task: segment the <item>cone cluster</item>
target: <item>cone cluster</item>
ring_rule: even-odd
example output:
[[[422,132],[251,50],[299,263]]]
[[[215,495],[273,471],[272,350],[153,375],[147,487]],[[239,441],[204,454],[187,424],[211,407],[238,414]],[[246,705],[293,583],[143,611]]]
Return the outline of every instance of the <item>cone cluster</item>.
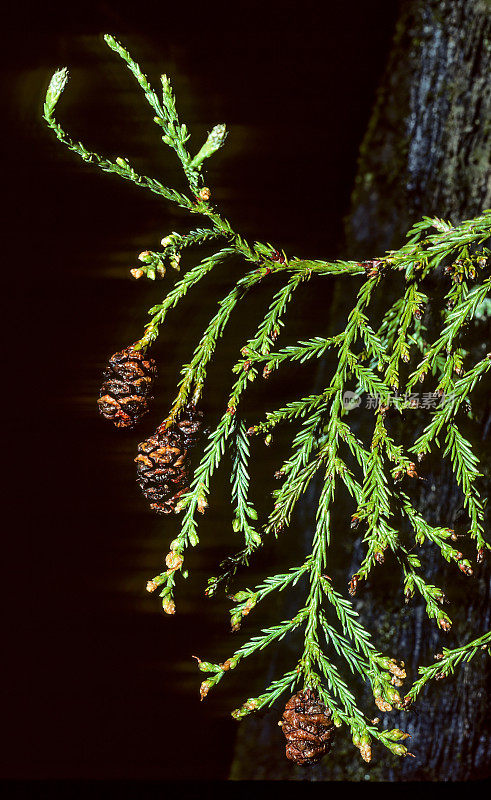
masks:
[[[197,441],[201,433],[203,414],[192,405],[188,405],[182,412],[179,419],[167,428],[165,422],[161,424],[154,434],[138,445],[138,454],[136,458],[138,483],[144,495],[150,502],[150,508],[156,512],[164,514],[173,512],[179,499],[189,488],[189,477],[191,465],[190,451]]]
[[[114,354],[109,360],[108,366],[103,373],[105,380],[101,388],[98,403],[100,413],[118,428],[133,428],[148,411],[149,403],[153,399],[150,394],[157,371],[155,361],[147,357],[139,350],[134,350],[132,345]]]
[[[282,730],[287,740],[286,749],[286,757],[300,765],[307,765],[316,763],[330,751],[335,729],[330,709],[320,702],[315,691],[311,689],[299,692],[290,698],[286,704],[281,723]]]

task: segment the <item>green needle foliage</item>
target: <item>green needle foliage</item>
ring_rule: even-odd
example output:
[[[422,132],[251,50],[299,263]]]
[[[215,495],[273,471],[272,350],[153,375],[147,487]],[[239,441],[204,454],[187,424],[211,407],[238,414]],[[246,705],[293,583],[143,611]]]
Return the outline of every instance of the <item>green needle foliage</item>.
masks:
[[[491,367],[491,354],[482,352],[477,359],[465,336],[473,321],[489,317],[491,282],[488,242],[491,228],[491,211],[457,225],[426,217],[411,228],[406,245],[375,260],[326,262],[288,257],[267,243],[248,243],[213,206],[202,176],[203,163],[225,143],[226,126],[216,124],[194,157],[188,149],[191,134],[179,120],[169,79],[163,75],[161,94],[156,94],[138,65],[112,36],[104,36],[108,46],[122,58],[145,94],[165,144],[176,152],[189,186],[189,194],[180,193],[152,178],[137,174],[124,157],[110,162],[69,137],[54,117],[55,109],[69,77],[66,68],[55,73],[47,91],[43,117],[60,141],[87,162],[141,186],[206,220],[206,227],[165,234],[160,248],[140,253],[141,268],[131,270],[135,278],[164,279],[167,264],[178,271],[186,248],[221,240],[215,253],[187,268],[150,312],[150,317],[137,348],[148,348],[158,336],[170,310],[212,270],[226,260],[239,257],[247,265],[219,305],[183,370],[177,393],[167,421],[169,426],[189,402],[198,403],[206,387],[207,371],[233,312],[243,313],[249,291],[275,273],[283,279],[255,333],[245,342],[232,372],[230,391],[215,429],[210,432],[189,488],[175,510],[182,515],[180,532],[170,545],[170,568],[149,581],[149,590],[160,587],[164,610],[174,614],[176,575],[188,576],[182,569],[186,547],[199,544],[198,513],[205,513],[215,474],[226,453],[231,455],[230,480],[234,535],[243,538],[243,548],[223,561],[221,574],[208,581],[206,594],[211,597],[221,585],[225,587],[269,535],[280,537],[315,476],[321,483],[310,553],[301,565],[265,579],[254,588],[234,592],[230,627],[237,632],[246,618],[267,596],[305,584],[304,600],[294,615],[249,638],[222,664],[197,661],[200,670],[209,674],[201,685],[201,698],[244,660],[300,628],[304,639],[297,662],[256,697],[251,697],[232,713],[237,720],[299,687],[314,687],[333,713],[336,726],[347,725],[364,760],[371,760],[370,742],[375,738],[398,756],[408,755],[403,730],[383,730],[357,704],[360,682],[369,684],[380,712],[406,708],[430,681],[451,674],[459,663],[472,659],[481,648],[490,652],[490,631],[452,650],[445,649],[434,664],[419,669],[420,677],[402,698],[398,691],[406,675],[403,662],[379,652],[355,611],[350,598],[389,552],[400,569],[400,583],[407,602],[416,592],[423,598],[428,618],[447,632],[453,621],[443,609],[444,590],[429,583],[414,547],[429,542],[465,575],[472,576],[471,544],[480,562],[491,545],[485,539],[485,500],[479,490],[480,461],[464,431],[475,415],[469,400]],[[276,347],[286,313],[298,287],[313,277],[350,276],[357,288],[356,300],[340,333]],[[430,525],[419,512],[408,486],[419,479],[414,462],[437,450],[446,459],[461,490],[468,519],[466,556],[450,544],[457,538],[450,528]],[[327,385],[317,394],[297,398],[253,421],[245,419],[241,404],[250,383],[292,363],[324,358],[334,365]],[[291,426],[291,452],[275,473],[282,479],[267,519],[260,519],[251,497],[251,437],[262,435],[268,445],[277,426]],[[338,491],[346,490],[352,502],[351,526],[363,528],[364,556],[346,588],[336,588],[327,573],[331,540],[341,534],[332,525],[332,506]],[[411,442],[395,441],[388,412],[390,408],[415,420]],[[387,297],[388,275],[401,291],[380,316],[380,297]],[[355,410],[364,397],[372,413],[368,427],[361,429]],[[449,284],[443,301],[434,290],[436,276]],[[426,379],[429,384],[422,397],[413,389]],[[352,677],[349,686],[338,665],[344,663]],[[414,415],[417,408],[424,409],[423,426]]]

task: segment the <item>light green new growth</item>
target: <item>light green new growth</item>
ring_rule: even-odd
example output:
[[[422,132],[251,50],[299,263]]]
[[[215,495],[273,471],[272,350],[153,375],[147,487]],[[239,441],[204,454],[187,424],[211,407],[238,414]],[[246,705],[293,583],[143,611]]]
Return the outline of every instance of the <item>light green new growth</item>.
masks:
[[[163,278],[166,261],[177,270],[186,248],[222,239],[221,248],[184,272],[159,304],[150,309],[150,318],[138,346],[146,348],[156,339],[169,311],[214,268],[229,258],[239,257],[249,265],[222,300],[183,370],[178,392],[167,421],[170,425],[188,402],[198,403],[206,385],[207,369],[233,312],[244,307],[248,293],[274,273],[283,279],[254,335],[243,345],[217,427],[210,433],[190,486],[176,510],[182,513],[181,528],[170,549],[179,556],[200,541],[197,513],[206,511],[215,473],[226,453],[231,455],[230,477],[234,535],[243,539],[242,549],[224,561],[221,574],[208,580],[208,596],[232,579],[270,533],[276,537],[289,525],[298,504],[317,475],[321,484],[310,554],[300,566],[264,579],[257,587],[236,592],[231,613],[232,631],[238,631],[246,616],[269,595],[305,583],[305,600],[291,618],[264,629],[240,646],[223,664],[198,661],[199,670],[210,674],[201,686],[201,698],[241,661],[302,627],[304,645],[296,663],[257,697],[250,698],[232,714],[237,720],[299,687],[314,687],[333,713],[335,725],[347,725],[363,759],[370,760],[370,741],[375,738],[396,755],[408,755],[403,730],[382,730],[357,706],[355,678],[370,684],[378,710],[405,709],[429,681],[450,674],[460,662],[471,660],[480,648],[489,650],[491,633],[486,633],[455,649],[445,650],[434,665],[420,668],[420,676],[403,699],[398,691],[406,675],[403,663],[378,651],[349,599],[328,576],[330,539],[347,533],[333,529],[331,518],[336,492],[345,487],[353,502],[351,526],[363,526],[365,554],[345,593],[351,596],[389,552],[401,569],[401,587],[407,603],[416,591],[423,598],[427,614],[444,631],[451,629],[451,618],[443,609],[444,591],[428,582],[414,546],[429,541],[466,576],[473,575],[469,552],[465,556],[449,543],[457,538],[450,528],[430,525],[418,510],[408,487],[419,478],[413,460],[438,450],[449,463],[462,494],[469,521],[466,543],[473,540],[479,562],[490,547],[484,536],[485,503],[479,489],[480,463],[463,430],[463,420],[473,418],[468,399],[491,367],[491,354],[483,354],[471,364],[474,351],[466,349],[463,333],[472,321],[486,318],[491,288],[489,251],[485,247],[491,231],[491,211],[456,225],[426,217],[413,227],[404,246],[368,263],[290,259],[267,243],[247,243],[213,206],[201,172],[204,161],[225,144],[225,125],[216,125],[193,157],[187,149],[191,134],[179,120],[169,79],[163,75],[160,97],[130,55],[112,36],[105,36],[106,44],[123,59],[145,94],[165,143],[176,152],[191,190],[187,196],[149,177],[138,175],[126,159],[106,160],[68,137],[53,115],[69,76],[66,68],[55,73],[47,91],[43,117],[60,141],[84,160],[143,187],[189,211],[207,218],[207,227],[165,236],[160,249],[142,252],[134,277]],[[298,288],[312,277],[350,276],[359,290],[342,332],[275,348],[286,314]],[[317,394],[294,399],[250,426],[243,416],[241,402],[250,382],[289,365],[328,356],[335,365],[327,385]],[[269,445],[272,431],[279,425],[293,425],[291,452],[277,472],[283,483],[273,494],[273,507],[267,519],[260,520],[250,495],[250,436],[262,434]],[[387,426],[387,411],[392,404],[400,414],[412,414],[419,403],[413,388],[426,379],[431,386],[423,395],[424,427],[409,445],[395,442]],[[154,577],[150,588],[160,587],[165,610],[173,614],[175,581],[182,565]],[[371,318],[375,297],[379,305],[389,274],[405,285],[377,324]],[[361,396],[367,395],[373,414],[370,431],[359,438],[350,424]],[[449,285],[443,306],[432,298],[430,277],[445,268]],[[348,686],[336,664],[344,661],[354,677]],[[437,318],[439,331],[432,342],[426,321]],[[356,397],[354,407],[346,402],[345,391]]]

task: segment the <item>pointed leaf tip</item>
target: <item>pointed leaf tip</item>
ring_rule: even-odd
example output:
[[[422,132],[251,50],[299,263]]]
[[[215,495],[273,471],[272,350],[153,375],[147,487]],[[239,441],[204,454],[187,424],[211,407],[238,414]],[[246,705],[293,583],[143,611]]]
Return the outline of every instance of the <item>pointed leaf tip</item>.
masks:
[[[49,109],[53,109],[65,87],[69,77],[69,72],[67,67],[63,67],[55,72],[51,78],[46,95],[46,105]]]

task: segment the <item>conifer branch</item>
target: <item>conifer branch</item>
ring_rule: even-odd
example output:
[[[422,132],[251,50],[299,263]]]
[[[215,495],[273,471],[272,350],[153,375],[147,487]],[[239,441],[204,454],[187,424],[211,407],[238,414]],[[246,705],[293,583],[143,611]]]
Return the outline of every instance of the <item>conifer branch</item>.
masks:
[[[388,549],[396,559],[406,603],[416,592],[421,595],[428,616],[447,632],[452,619],[443,611],[444,590],[428,582],[418,556],[405,543],[410,534],[417,545],[431,541],[445,561],[454,562],[465,576],[472,576],[472,562],[451,544],[456,538],[444,519],[436,526],[426,521],[402,483],[403,478],[419,479],[412,457],[417,453],[419,461],[436,446],[449,461],[455,484],[461,489],[479,562],[490,545],[485,538],[485,502],[478,484],[482,476],[480,454],[461,423],[462,416],[473,422],[469,399],[491,368],[491,354],[476,356],[465,335],[473,321],[486,319],[491,287],[490,258],[491,211],[457,225],[426,216],[409,231],[407,242],[399,249],[367,262],[302,259],[287,255],[269,243],[248,243],[211,202],[211,190],[203,184],[202,165],[224,145],[227,133],[224,124],[215,125],[202,145],[191,150],[189,128],[180,121],[169,79],[162,75],[162,93],[159,97],[127,50],[109,34],[105,43],[122,58],[143,92],[164,141],[178,156],[189,185],[190,197],[134,170],[126,159],[107,160],[69,137],[55,118],[55,109],[69,77],[66,68],[55,72],[47,90],[43,117],[60,142],[86,162],[144,188],[187,211],[205,217],[207,226],[165,235],[159,248],[139,253],[140,268],[130,270],[134,277],[165,278],[167,265],[178,272],[185,249],[221,240],[225,246],[191,266],[150,310],[150,320],[134,350],[146,351],[155,340],[170,311],[212,270],[231,258],[243,268],[231,273],[229,288],[182,371],[177,395],[163,427],[170,433],[207,390],[207,371],[234,312],[245,313],[249,294],[273,273],[283,278],[253,336],[247,340],[232,371],[233,377],[218,423],[208,437],[192,477],[178,492],[171,510],[182,513],[180,529],[165,560],[168,569],[149,581],[148,591],[159,589],[165,612],[175,614],[174,594],[178,572],[184,579],[183,552],[200,541],[197,513],[206,513],[215,473],[229,451],[233,534],[243,534],[243,548],[221,562],[221,574],[209,579],[206,594],[211,597],[223,583],[227,586],[271,532],[276,536],[289,524],[315,475],[322,474],[311,547],[302,564],[263,579],[254,589],[235,590],[230,618],[235,633],[258,604],[271,595],[305,583],[305,601],[293,617],[267,627],[247,640],[223,664],[197,660],[199,671],[210,673],[200,686],[201,700],[229,672],[246,659],[303,627],[303,647],[296,666],[273,680],[261,695],[249,699],[231,714],[238,719],[271,703],[297,686],[313,690],[329,708],[335,725],[346,725],[363,759],[370,760],[372,738],[399,756],[411,755],[402,742],[408,735],[399,729],[382,730],[358,707],[356,681],[369,684],[380,712],[406,708],[430,680],[451,674],[460,662],[472,660],[480,649],[490,650],[490,632],[453,650],[444,650],[437,663],[419,669],[420,677],[403,700],[398,691],[406,675],[403,663],[381,653],[349,601],[325,573],[329,566],[331,540],[343,534],[334,528],[332,511],[338,486],[345,486],[356,508],[350,526],[364,525],[365,555],[347,590],[353,596],[359,585],[383,559]],[[315,278],[349,278],[359,289],[343,331],[330,336],[319,335],[273,350],[298,286]],[[288,365],[325,358],[328,353],[334,369],[326,386],[316,394],[304,394],[266,413],[263,420],[251,425],[241,405],[250,383]],[[248,436],[264,434],[269,445],[273,428],[281,424],[292,428],[291,450],[276,474],[283,482],[272,494],[273,507],[266,519],[261,519],[249,495],[255,481]],[[427,415],[417,434],[396,442],[385,416],[392,403],[401,415],[418,408]],[[379,318],[371,312],[371,300],[383,291],[388,278],[397,295]],[[376,416],[373,426],[353,423],[363,393],[367,394]],[[450,280],[442,309],[434,295],[434,280]],[[421,402],[413,389],[425,380],[432,386]],[[347,666],[354,683],[343,678],[343,667]],[[182,465],[187,456],[180,451],[180,475],[186,474]],[[354,395],[356,401],[351,407],[344,397]]]
[[[449,676],[454,673],[456,667],[462,662],[468,662],[476,656],[479,651],[485,651],[488,656],[491,656],[491,630],[483,635],[473,640],[462,646],[452,649],[443,648],[442,653],[435,656],[437,660],[431,665],[427,667],[419,667],[418,672],[421,676],[413,685],[405,698],[406,704],[412,703],[424,687],[429,681],[434,679],[438,680]]]

